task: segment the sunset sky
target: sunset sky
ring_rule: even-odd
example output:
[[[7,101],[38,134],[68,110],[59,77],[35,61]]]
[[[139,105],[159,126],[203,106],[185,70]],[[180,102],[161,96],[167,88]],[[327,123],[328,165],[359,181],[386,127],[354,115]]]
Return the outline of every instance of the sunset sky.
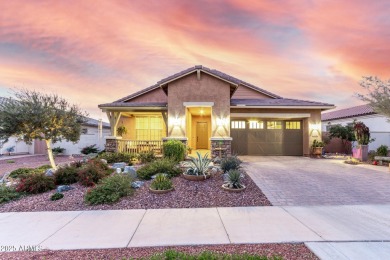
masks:
[[[376,75],[384,79],[390,79],[390,0],[362,1],[356,0],[268,1],[246,0],[204,1],[200,0],[108,1],[85,0],[73,1],[36,1],[0,0],[0,96],[10,96],[10,88],[25,88],[59,94],[89,112],[91,117],[107,119],[96,106],[101,103],[107,103],[154,84],[160,79],[195,65],[200,65],[219,70],[284,97],[326,102],[334,104],[339,108],[360,104],[353,94],[362,90],[358,81],[365,75]]]

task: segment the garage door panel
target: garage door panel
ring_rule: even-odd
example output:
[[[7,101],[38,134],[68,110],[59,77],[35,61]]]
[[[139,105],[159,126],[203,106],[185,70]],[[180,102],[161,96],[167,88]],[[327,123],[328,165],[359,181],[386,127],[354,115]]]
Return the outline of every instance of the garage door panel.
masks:
[[[280,155],[303,156],[303,132],[302,128],[298,129],[286,129],[286,123],[282,122],[283,129],[231,129],[231,136],[233,137],[232,146],[232,151],[242,155]],[[302,126],[302,122],[300,121],[300,126]]]

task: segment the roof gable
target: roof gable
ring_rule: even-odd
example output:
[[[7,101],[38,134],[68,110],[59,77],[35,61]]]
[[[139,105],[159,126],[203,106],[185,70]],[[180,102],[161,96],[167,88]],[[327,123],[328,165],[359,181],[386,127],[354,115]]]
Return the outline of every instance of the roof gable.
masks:
[[[191,74],[196,73],[205,73],[212,76],[229,83],[237,87],[243,86],[263,95],[270,98],[282,98],[277,95],[267,91],[263,89],[248,83],[220,71],[214,69],[210,69],[201,65],[196,66],[192,67],[175,74],[167,77],[157,82],[156,84],[144,89],[127,96],[118,100],[114,101],[114,103],[119,102],[128,102],[133,99],[140,96],[157,89],[161,87],[163,90],[168,91],[164,87],[169,83]],[[234,90],[232,94],[233,96]]]

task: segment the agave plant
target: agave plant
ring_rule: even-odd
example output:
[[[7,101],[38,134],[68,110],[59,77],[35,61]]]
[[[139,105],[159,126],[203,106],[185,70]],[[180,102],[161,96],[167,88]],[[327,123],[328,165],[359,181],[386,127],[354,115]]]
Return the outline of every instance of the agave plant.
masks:
[[[240,171],[236,170],[229,170],[227,174],[227,179],[226,183],[229,188],[238,189],[240,189],[244,187],[244,186],[241,182],[241,175]]]
[[[189,157],[191,161],[188,163],[187,164],[189,167],[186,172],[186,174],[191,175],[197,175],[195,176],[203,175],[206,179],[207,173],[207,171],[211,162],[211,159],[208,158],[208,153],[207,153],[202,157],[200,153],[199,152],[195,152],[197,153],[197,157],[193,157],[191,156]]]

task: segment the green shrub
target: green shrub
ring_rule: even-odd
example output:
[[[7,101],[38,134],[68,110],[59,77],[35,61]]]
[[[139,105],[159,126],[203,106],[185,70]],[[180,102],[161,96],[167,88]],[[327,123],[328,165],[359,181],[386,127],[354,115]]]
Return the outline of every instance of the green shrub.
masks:
[[[5,203],[10,201],[15,200],[21,197],[22,195],[22,193],[17,192],[14,187],[9,187],[3,184],[0,184],[0,204]]]
[[[177,140],[169,140],[163,144],[163,151],[164,157],[169,158],[177,162],[182,161],[185,159],[186,148],[184,144],[181,141]]]
[[[96,146],[96,144],[88,146],[87,146],[81,149],[81,153],[87,155],[92,153],[97,154],[95,153],[99,153],[99,149]]]
[[[384,145],[381,145],[381,146],[377,148],[376,154],[379,156],[381,156],[386,157],[388,153],[388,146]]]
[[[375,160],[375,156],[377,156],[377,152],[373,150],[369,150],[371,151],[368,151],[368,156],[367,160],[371,162]]]
[[[137,157],[135,154],[127,153],[112,153],[106,152],[99,155],[98,158],[103,159],[104,159],[109,163],[124,162],[130,164],[128,165],[132,165],[132,159],[136,158]]]
[[[262,255],[257,255],[245,253],[241,254],[237,254],[217,253],[209,251],[202,251],[201,253],[193,254],[178,251],[174,250],[167,250],[161,253],[155,253],[148,259],[153,260],[168,259],[172,260],[176,259],[195,260],[239,260],[243,259],[248,260],[282,260],[283,258],[275,255],[270,257]]]
[[[160,172],[152,182],[151,184],[151,188],[155,190],[168,190],[172,188],[173,187],[172,182],[168,177],[161,173]]]
[[[13,160],[8,160],[5,162],[10,163],[15,163],[15,161]]]
[[[44,165],[40,166],[34,169],[45,172],[46,170],[52,168],[51,165]]]
[[[146,152],[142,152],[138,154],[138,160],[143,164],[151,162],[155,160],[156,159],[155,155],[153,151],[150,151]]]
[[[182,173],[181,169],[176,166],[176,161],[173,160],[168,158],[163,158],[154,161],[145,165],[137,170],[137,174],[139,178],[147,180],[151,179],[151,175],[152,176],[159,173],[165,173],[169,175],[170,177],[174,177],[179,175]]]
[[[9,177],[14,178],[20,178],[29,174],[33,172],[36,169],[30,168],[20,168],[15,170],[10,173]]]
[[[242,162],[235,154],[234,156],[232,156],[222,159],[221,164],[221,169],[225,172],[232,170],[235,170],[239,169]]]
[[[75,183],[78,181],[78,169],[74,167],[70,166],[65,166],[67,167],[62,167],[57,169],[57,170],[54,174],[54,179],[56,184],[59,185],[67,185]]]
[[[83,161],[79,160],[77,161],[73,161],[75,162],[70,163],[70,166],[76,168],[80,168],[84,165]]]
[[[54,147],[53,149],[52,147],[52,152],[55,153],[59,154],[57,153],[63,153],[65,150],[65,148],[58,147]]]
[[[42,193],[51,190],[55,188],[54,178],[46,176],[44,173],[35,173],[33,174],[29,174],[21,178],[21,179],[16,188],[17,193],[18,192],[25,192],[33,194]]]
[[[86,186],[93,186],[98,183],[101,179],[109,175],[109,173],[103,169],[96,166],[97,165],[91,164],[87,164],[86,167],[82,168],[78,171],[78,181],[81,185]]]
[[[237,170],[232,170],[234,169],[227,171],[227,182],[226,182],[229,188],[238,189],[243,188],[243,186],[241,182],[241,173]]]
[[[189,168],[187,169],[186,174],[191,175],[197,175],[195,176],[201,175],[205,176],[206,179],[207,172],[209,168],[210,162],[211,164],[211,159],[208,158],[208,154],[207,153],[202,157],[200,153],[198,151],[197,153],[197,157],[194,157],[190,156],[191,161],[188,164]]]
[[[110,169],[108,165],[103,162],[99,159],[95,158],[96,159],[90,159],[87,164],[87,165],[91,165],[99,168],[105,171],[108,171]]]
[[[94,188],[89,190],[86,194],[84,199],[87,204],[91,205],[102,204],[106,204],[106,203],[110,204],[118,201],[122,197],[127,196],[133,194],[134,190],[130,187],[133,180],[130,176],[119,174],[115,175],[111,176],[104,179]]]
[[[62,199],[64,196],[62,193],[57,193],[59,192],[55,193],[49,198],[53,201],[54,201]]]

